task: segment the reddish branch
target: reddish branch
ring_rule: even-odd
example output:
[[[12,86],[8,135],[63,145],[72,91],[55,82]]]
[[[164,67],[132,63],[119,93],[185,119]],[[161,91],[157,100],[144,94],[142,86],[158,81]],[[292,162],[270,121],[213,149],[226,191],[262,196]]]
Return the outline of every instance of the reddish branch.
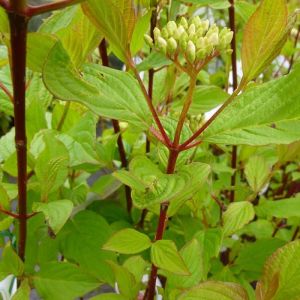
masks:
[[[126,152],[125,150],[123,141],[119,124],[120,123],[116,120],[112,120],[112,122],[115,134],[119,134],[117,141],[118,149],[121,161],[122,166],[123,168],[127,168],[128,166],[128,162],[126,156]],[[101,58],[103,67],[104,66],[109,67],[109,60],[107,52],[106,42],[104,38],[100,43],[99,47],[99,51]],[[130,187],[125,185],[125,193],[127,205],[127,211],[131,213],[132,205],[131,191]]]
[[[9,90],[7,88],[1,81],[0,84],[0,90],[1,88],[4,92],[9,98],[12,103],[13,103],[13,96]]]
[[[238,86],[237,65],[236,43],[236,36],[235,15],[235,11],[234,0],[230,0],[231,7],[230,5],[229,10],[229,18],[230,28],[233,33],[234,33],[233,38],[231,42],[232,53],[231,58],[232,70],[233,90],[236,90]],[[233,170],[236,170],[237,164],[237,146],[233,146],[232,149],[231,166]],[[231,187],[234,187],[236,183],[236,172],[234,172],[231,178]],[[233,188],[230,192],[230,202],[234,202],[235,196],[235,191]]]
[[[26,80],[26,51],[27,29],[27,18],[13,13],[9,13],[10,28],[11,36],[11,51],[12,63],[11,67],[12,73],[13,90],[14,106],[15,140],[17,156],[18,178],[17,180],[18,184],[18,204],[19,226],[19,233],[18,254],[24,262],[25,254],[27,227],[27,150],[26,126],[25,121],[25,102]]]

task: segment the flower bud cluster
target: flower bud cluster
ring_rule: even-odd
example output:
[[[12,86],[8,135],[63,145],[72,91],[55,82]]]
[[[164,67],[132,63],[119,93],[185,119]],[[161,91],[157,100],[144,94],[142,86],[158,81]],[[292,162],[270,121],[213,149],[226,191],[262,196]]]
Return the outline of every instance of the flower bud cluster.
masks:
[[[183,16],[178,24],[173,21],[169,21],[166,26],[160,30],[157,26],[154,30],[154,41],[149,35],[145,35],[145,40],[150,47],[154,47],[158,51],[162,53],[172,59],[180,54],[184,56],[189,63],[193,64],[206,58],[213,55],[217,52],[230,51],[230,44],[234,33],[227,28],[219,29],[216,24],[210,25],[208,20],[201,20],[199,16],[196,16],[188,21]]]

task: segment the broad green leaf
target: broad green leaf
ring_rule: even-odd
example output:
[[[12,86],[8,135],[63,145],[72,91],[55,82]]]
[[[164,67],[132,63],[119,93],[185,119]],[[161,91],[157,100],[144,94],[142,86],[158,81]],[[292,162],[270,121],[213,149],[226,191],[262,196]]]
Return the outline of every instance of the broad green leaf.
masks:
[[[127,299],[136,299],[139,288],[140,283],[137,283],[133,274],[126,268],[115,263],[111,262],[109,262],[115,276],[115,282],[116,282],[121,295],[122,295]]]
[[[206,279],[206,269],[204,265],[204,250],[196,239],[193,239],[181,249],[179,253],[182,257],[185,264],[190,273],[189,276],[176,275],[171,273],[167,275],[167,281],[168,287],[179,288],[190,288],[198,284],[202,280]]]
[[[7,217],[6,217],[0,221],[0,231],[3,231],[9,229],[9,228],[14,221],[14,218],[9,216]]]
[[[257,77],[274,58],[278,55],[286,40],[287,34],[288,13],[286,0],[263,0],[258,8],[249,20],[244,29],[244,35],[242,49],[242,56],[243,76],[245,81],[247,82]]]
[[[121,184],[112,174],[107,174],[109,175],[103,175],[98,178],[93,184],[91,188],[91,191],[97,194],[98,198],[102,200],[106,199],[120,188]]]
[[[136,20],[135,11],[131,0],[109,0],[103,1],[93,0],[89,0],[82,4],[82,6],[84,12],[96,27],[104,36],[109,42],[115,54],[123,61],[127,61],[128,55],[130,51],[130,44]]]
[[[180,296],[179,295],[178,300],[236,300],[247,300],[249,299],[246,292],[243,287],[235,283],[220,282],[214,281],[207,281],[185,292]]]
[[[99,282],[93,277],[75,265],[65,262],[53,262],[40,266],[41,270],[37,273],[32,276],[34,286],[38,292],[39,296],[46,300],[73,300],[78,297],[80,297],[93,290],[99,286]]]
[[[166,271],[179,275],[191,275],[182,257],[178,251],[174,242],[169,240],[159,240],[154,243],[151,248],[151,260],[154,265]]]
[[[15,148],[15,140],[14,142],[15,131],[13,127],[10,131],[0,138],[0,161],[1,163],[7,159],[9,157],[16,151]]]
[[[0,33],[9,33],[9,23],[6,11],[1,7],[0,8]]]
[[[140,17],[136,23],[133,33],[130,47],[132,55],[134,55],[143,47],[144,41],[144,33],[145,35],[147,31],[149,26],[152,13],[152,12],[150,9],[145,15]]]
[[[300,197],[294,197],[296,198],[291,198],[278,200],[274,201],[268,200],[264,201],[258,205],[255,209],[257,213],[259,216],[263,216],[281,218],[300,217]]]
[[[35,173],[39,181],[41,186],[42,196],[43,200],[47,199],[49,193],[54,191],[58,189],[65,181],[68,174],[68,168],[69,158],[67,150],[63,143],[58,140],[51,132],[46,132],[43,137],[44,143],[44,149],[37,158],[35,168]]]
[[[9,275],[12,275],[19,276],[23,275],[24,269],[24,264],[15,251],[12,247],[10,243],[7,243],[5,246],[1,256],[0,265],[0,279],[2,280]]]
[[[102,216],[91,211],[86,210],[74,215],[76,216],[67,222],[67,223],[59,233],[57,237],[59,241],[61,252],[66,259],[74,261],[81,267],[102,281],[110,284],[114,284],[113,279],[113,275],[111,269],[107,263],[108,260],[115,260],[115,254],[111,252],[102,250],[101,249],[104,244],[112,234],[111,228]]]
[[[141,72],[142,71],[146,71],[153,68],[153,69],[160,68],[163,66],[171,65],[172,61],[167,59],[165,55],[159,52],[154,51],[150,53],[150,55],[145,58],[141,63],[137,65],[137,69]]]
[[[209,6],[214,9],[225,9],[229,7],[230,7],[230,5],[229,1],[225,0],[184,0],[183,2],[191,3],[196,4],[202,6]]]
[[[241,202],[239,202],[231,203],[223,215],[223,235],[226,236],[232,235],[234,233],[245,226],[247,224],[254,218],[255,214],[255,212],[252,203],[245,201]]]
[[[0,205],[1,207],[6,209],[10,209],[10,198],[6,190],[1,183],[0,188]]]
[[[118,252],[124,254],[135,254],[141,252],[145,250],[151,246],[151,241],[148,236],[137,231],[133,229],[127,228],[129,229],[124,229],[113,234],[108,241],[104,244],[103,249]]]
[[[300,240],[293,242],[289,243],[285,246],[277,250],[267,261],[264,267],[262,279],[258,283],[256,291],[257,296],[257,300],[281,300],[292,299],[298,300],[300,293]]]
[[[44,214],[45,218],[49,225],[49,226],[53,231],[56,235],[58,233],[67,221],[71,214],[73,209],[73,203],[69,200],[61,200],[57,201],[53,201],[48,203],[36,202],[33,203],[33,211],[36,212],[41,212]]]
[[[143,156],[138,156],[133,159],[129,167],[129,172],[122,171],[120,176],[116,177],[121,180],[125,179],[123,183],[129,185],[132,189],[132,196],[135,206],[142,209],[145,208],[150,208],[164,201],[170,202],[170,206],[168,212],[170,216],[176,212],[184,202],[190,199],[202,186],[210,173],[210,169],[209,165],[198,163],[194,163],[183,167],[175,174],[171,174],[167,175],[160,171],[157,165],[156,165],[147,158]],[[137,182],[141,182],[140,186]]]
[[[31,289],[27,278],[23,279],[25,280],[22,280],[21,284],[16,293],[13,295],[12,300],[30,300],[30,295]]]
[[[32,71],[39,72],[41,73],[46,59],[49,53],[57,41],[57,38],[49,34],[45,33],[33,32],[35,33],[29,33],[28,35],[27,50],[28,55],[27,56],[27,65]],[[41,47],[37,47],[38,44],[44,45]]]
[[[236,2],[235,3],[235,10],[236,14],[240,16],[244,22],[247,22],[251,16],[255,11],[256,7],[255,4],[246,2],[247,1],[241,0]]]
[[[284,241],[277,239],[273,238],[264,239],[258,240],[253,243],[248,243],[241,248],[238,254],[237,258],[234,262],[232,269],[234,269],[234,272],[238,272],[244,274],[244,278],[248,280],[249,282],[254,281],[260,279],[266,259],[280,247],[282,247],[285,243]]]
[[[231,103],[209,127],[204,133],[203,138],[204,140],[212,143],[227,144],[265,145],[270,144],[288,144],[300,140],[300,103],[297,98],[300,92],[299,78],[300,74],[300,64],[296,64],[293,71],[288,75],[276,80],[271,81],[248,89]]]
[[[147,129],[151,123],[151,115],[149,111],[145,100],[136,80],[132,76],[127,73],[112,69],[95,65],[85,65],[82,71],[84,75],[83,78],[74,67],[60,43],[58,43],[52,49],[44,66],[43,76],[44,82],[48,89],[53,94],[59,99],[66,101],[75,101],[87,106],[91,110],[98,115],[109,118],[125,121],[137,126],[143,129]]]
[[[144,276],[146,271],[146,267],[148,266],[148,262],[147,262],[140,256],[132,256],[126,260],[122,266],[126,268],[134,275],[136,282],[141,282],[143,277]]]
[[[271,169],[268,165],[265,159],[261,156],[252,156],[248,161],[245,166],[245,171],[244,171],[248,182],[253,191],[257,193],[262,189],[267,182],[266,181],[271,171]]]
[[[102,38],[102,36],[95,27],[83,13],[80,6],[71,6],[61,11],[57,11],[46,20],[39,29],[39,32],[51,34],[59,38],[75,66],[80,66],[84,62],[86,58],[99,44]]]

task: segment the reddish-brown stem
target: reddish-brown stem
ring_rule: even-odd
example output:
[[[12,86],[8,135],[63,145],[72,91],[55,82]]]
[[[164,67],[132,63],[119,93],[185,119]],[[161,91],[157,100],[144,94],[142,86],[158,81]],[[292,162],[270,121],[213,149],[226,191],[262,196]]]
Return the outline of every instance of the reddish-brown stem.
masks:
[[[118,149],[121,161],[121,164],[123,168],[127,168],[128,166],[128,162],[126,156],[126,152],[125,150],[123,141],[119,124],[120,123],[116,120],[112,120],[112,124],[114,129],[115,134],[118,134],[117,145],[118,145]],[[106,42],[104,38],[100,43],[99,47],[99,51],[101,58],[103,67],[104,66],[109,67],[109,60],[107,52]],[[132,208],[132,204],[131,191],[130,187],[126,186],[125,187],[125,193],[127,205],[127,210],[130,214]]]
[[[0,207],[0,212],[4,214],[12,217],[16,219],[19,219],[19,215],[12,212],[6,210]]]
[[[191,76],[188,90],[186,98],[184,103],[183,108],[181,112],[177,126],[174,139],[173,146],[174,147],[176,148],[179,145],[182,129],[184,125],[185,120],[191,104],[192,103],[193,95],[195,89],[196,83],[196,76]]]
[[[158,128],[165,142],[165,144],[171,147],[172,144],[161,122],[150,97],[149,96],[144,84],[137,69],[136,68],[134,62],[131,60],[130,59],[128,63],[130,68],[133,71],[136,78],[137,79],[143,94],[146,100],[151,113]]]
[[[9,98],[12,103],[13,103],[13,96],[7,88],[1,81],[0,83],[0,90],[1,88],[4,92]]]
[[[241,83],[240,85],[230,96],[227,100],[218,110],[205,124],[192,135],[189,139],[179,146],[179,150],[182,151],[186,149],[192,142],[206,130],[211,124],[224,110],[228,105],[232,103],[232,102],[241,90],[242,90],[243,86]],[[194,144],[197,145],[197,143]]]
[[[160,209],[160,213],[157,230],[156,232],[155,241],[162,240],[167,223],[168,219],[167,213],[169,205],[169,202],[165,202],[161,204]],[[157,274],[158,269],[153,263],[152,266],[149,280],[147,289],[144,298],[144,300],[153,300],[154,298],[156,284]],[[171,174],[174,173],[179,152],[170,150],[169,160],[168,163],[167,170],[167,174]]]
[[[36,6],[31,6],[29,5],[26,9],[26,16],[30,17],[44,13],[56,10],[62,9],[67,7],[84,1],[85,0],[61,0],[63,1],[49,3]]]
[[[19,226],[19,230],[18,253],[23,262],[25,258],[26,237],[27,231],[27,142],[26,135],[25,112],[26,71],[26,51],[27,29],[27,18],[16,13],[9,13],[9,17],[11,37],[11,68],[13,87],[14,109],[15,140],[17,156],[18,178],[18,204]],[[22,1],[14,1],[15,8],[20,10]]]
[[[0,6],[2,6],[5,10],[9,10],[10,6],[10,4],[8,0],[0,0]]]
[[[229,10],[229,18],[230,28],[233,33],[233,38],[231,42],[232,53],[231,56],[232,74],[233,86],[233,90],[236,90],[238,86],[237,65],[236,41],[236,36],[235,15],[235,5],[234,0],[230,0],[231,7],[230,5]],[[232,148],[232,150],[231,165],[232,169],[236,170],[237,164],[237,147],[235,144]],[[234,187],[236,183],[236,172],[234,172],[231,178],[231,187]],[[235,191],[233,188],[230,192],[230,202],[234,202],[235,196]]]

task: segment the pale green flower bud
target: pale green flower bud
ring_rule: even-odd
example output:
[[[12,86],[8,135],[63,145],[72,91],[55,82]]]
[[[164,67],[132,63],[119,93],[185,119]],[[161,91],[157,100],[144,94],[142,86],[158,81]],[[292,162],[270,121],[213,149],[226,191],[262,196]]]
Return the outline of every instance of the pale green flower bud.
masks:
[[[180,25],[182,25],[184,29],[186,29],[187,30],[189,25],[188,24],[188,23],[185,17],[182,17],[180,21]]]
[[[156,27],[153,32],[155,40],[157,40],[161,35],[161,30],[160,32],[159,28]]]
[[[191,23],[195,25],[197,27],[201,26],[202,24],[201,18],[198,16],[196,16],[192,18],[192,22]]]
[[[144,37],[144,39],[147,45],[151,47],[153,47],[153,39],[147,34],[145,34]]]
[[[168,31],[166,27],[162,28],[161,32],[161,36],[165,39],[168,39],[169,35],[170,36]]]
[[[179,25],[177,29],[174,33],[173,37],[177,40],[179,40],[183,33],[185,33],[185,30],[182,25]]]
[[[196,48],[195,44],[191,41],[188,41],[186,53],[187,58],[192,64],[195,61],[196,57]]]
[[[167,43],[165,39],[161,37],[158,37],[157,41],[157,45],[158,49],[164,53],[165,55],[167,51]]]
[[[213,34],[215,33],[219,34],[219,28],[215,25],[217,24],[213,24],[208,31],[206,35],[208,37]]]
[[[187,33],[185,31],[181,36],[179,42],[180,48],[184,51],[185,51],[187,47],[188,37]]]
[[[191,24],[189,27],[188,31],[189,35],[190,36],[195,34],[196,32],[196,28],[194,24]]]
[[[174,34],[175,30],[177,30],[177,24],[173,21],[169,21],[167,24],[167,29],[170,37],[171,36]]]
[[[196,54],[196,58],[200,60],[204,59],[206,56],[206,50],[205,49],[201,49],[199,50],[198,50]]]
[[[176,40],[172,37],[168,39],[167,44],[167,49],[169,54],[173,54],[176,52],[177,48],[177,45],[178,47]]]
[[[196,35],[198,38],[203,36],[204,32],[203,28],[202,27],[198,27],[196,33]]]
[[[218,33],[215,32],[213,33],[208,37],[208,41],[213,45],[211,46],[217,46],[219,43],[219,37]]]
[[[209,27],[209,21],[207,20],[203,21],[202,22],[202,27],[204,31],[207,31]]]
[[[224,37],[224,43],[226,44],[230,44],[233,38],[233,34],[235,34],[231,31],[229,32],[227,32]]]
[[[197,41],[196,43],[196,47],[199,49],[204,49],[206,46],[206,42],[204,37],[200,37]]]

